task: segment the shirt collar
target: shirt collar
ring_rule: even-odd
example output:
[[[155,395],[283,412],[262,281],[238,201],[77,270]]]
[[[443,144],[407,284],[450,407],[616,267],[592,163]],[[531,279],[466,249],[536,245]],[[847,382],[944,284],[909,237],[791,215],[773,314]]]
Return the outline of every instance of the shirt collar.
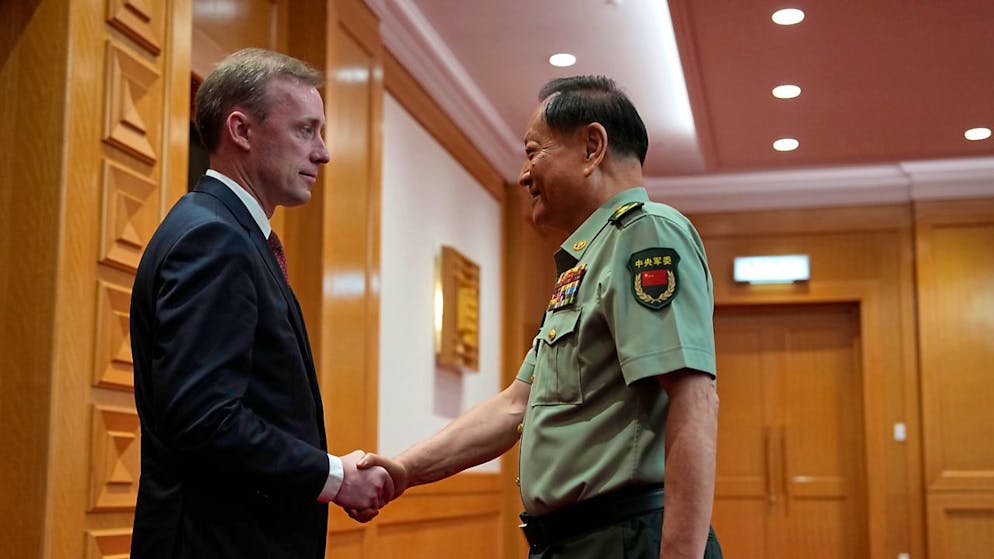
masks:
[[[559,274],[576,264],[594,239],[609,222],[614,213],[623,205],[633,202],[649,202],[647,191],[642,187],[635,187],[623,191],[616,194],[590,215],[565,241],[555,255],[555,260]]]
[[[267,217],[258,201],[244,188],[232,179],[223,174],[212,169],[208,169],[205,174],[221,182],[233,192],[245,206],[263,234],[264,238],[268,239],[272,229]]]

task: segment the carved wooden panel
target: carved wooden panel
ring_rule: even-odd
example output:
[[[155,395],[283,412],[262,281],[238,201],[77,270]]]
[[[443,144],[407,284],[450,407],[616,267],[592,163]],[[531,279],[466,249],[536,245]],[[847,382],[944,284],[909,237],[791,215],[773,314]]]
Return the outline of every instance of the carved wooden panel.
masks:
[[[161,50],[161,46],[165,15],[165,2],[157,0],[107,0],[107,20],[109,24],[123,33],[154,55],[158,55]]]
[[[92,444],[90,511],[133,510],[136,502],[140,465],[139,441],[140,435],[139,417],[135,411],[130,409],[99,406],[95,406],[93,415]]]
[[[129,557],[132,532],[130,529],[116,529],[112,530],[93,530],[87,531],[87,559],[125,559]]]
[[[145,163],[152,165],[157,161],[157,154],[152,145],[157,143],[156,132],[159,128],[161,106],[158,99],[161,87],[159,71],[123,46],[113,41],[107,41],[107,60],[104,135],[104,141]]]
[[[157,192],[156,184],[144,177],[105,159],[103,163],[103,204],[101,234],[101,262],[132,271],[136,271],[146,243],[154,232],[157,222],[157,201],[152,196]]]
[[[94,386],[127,390],[133,390],[133,360],[131,351],[129,321],[130,315],[130,289],[100,280],[98,286],[95,363],[94,370]]]

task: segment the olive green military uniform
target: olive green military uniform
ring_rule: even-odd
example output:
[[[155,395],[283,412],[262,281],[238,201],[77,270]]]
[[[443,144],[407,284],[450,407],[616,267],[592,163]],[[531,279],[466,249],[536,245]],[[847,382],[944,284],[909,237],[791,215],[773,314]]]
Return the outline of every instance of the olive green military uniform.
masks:
[[[633,487],[662,485],[664,477],[664,432],[669,400],[653,376],[688,368],[715,375],[712,283],[700,237],[687,219],[671,207],[649,201],[645,189],[635,188],[619,193],[596,211],[569,237],[555,256],[559,277],[541,327],[516,377],[532,385],[522,428],[519,477],[522,498],[527,514],[543,515],[598,496]],[[561,554],[556,557],[610,557],[595,553],[594,532],[572,542],[581,555]],[[618,528],[631,533],[641,521],[636,519]],[[658,554],[659,531],[656,527],[654,553]]]

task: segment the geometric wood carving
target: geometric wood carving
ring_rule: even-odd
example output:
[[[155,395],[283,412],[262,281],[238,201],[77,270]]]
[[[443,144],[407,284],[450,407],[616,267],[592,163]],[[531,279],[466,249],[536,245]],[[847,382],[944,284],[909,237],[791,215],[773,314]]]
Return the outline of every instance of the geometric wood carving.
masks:
[[[107,47],[106,98],[104,133],[104,141],[150,165],[154,165],[158,158],[151,142],[162,116],[160,106],[152,101],[153,93],[159,93],[151,89],[161,76],[156,69],[122,47],[108,40]]]
[[[131,350],[129,325],[131,289],[98,280],[98,293],[96,327],[96,344],[94,372],[94,386],[132,391],[134,386],[133,373],[133,362]]]
[[[108,10],[107,21],[114,27],[135,41],[152,54],[157,55],[162,51],[160,47],[165,7],[164,3],[156,0],[108,0]]]
[[[87,559],[125,559],[129,557],[132,534],[131,529],[110,529],[106,530],[87,530]]]
[[[157,221],[158,208],[152,196],[156,191],[156,184],[146,178],[106,159],[103,166],[103,219],[101,237],[101,261],[131,271],[136,271],[146,243],[154,231]]]
[[[140,465],[140,426],[138,414],[132,409],[101,406],[94,406],[92,437],[92,456],[90,476],[91,480],[90,512],[122,510],[133,510],[136,502]]]

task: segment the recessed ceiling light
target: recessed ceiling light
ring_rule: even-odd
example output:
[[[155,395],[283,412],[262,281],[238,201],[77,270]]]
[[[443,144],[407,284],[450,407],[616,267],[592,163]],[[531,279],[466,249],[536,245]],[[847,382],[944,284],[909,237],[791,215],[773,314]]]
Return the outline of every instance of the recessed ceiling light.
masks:
[[[991,129],[982,127],[977,128],[973,128],[968,130],[964,133],[965,138],[972,141],[984,140],[991,137],[992,133]]]
[[[799,23],[804,19],[805,15],[802,10],[791,8],[783,9],[777,11],[772,14],[772,19],[775,23],[786,26],[789,25],[793,25]]]
[[[798,97],[801,93],[801,89],[799,86],[791,84],[776,85],[772,90],[773,97],[774,96],[781,99],[790,99]]]
[[[549,63],[554,66],[561,67],[568,67],[574,65],[576,61],[576,57],[574,55],[567,53],[558,53],[553,55],[549,59]]]
[[[791,138],[781,138],[773,142],[773,148],[777,151],[785,152],[788,151],[793,151],[799,147],[799,143],[797,139]]]

